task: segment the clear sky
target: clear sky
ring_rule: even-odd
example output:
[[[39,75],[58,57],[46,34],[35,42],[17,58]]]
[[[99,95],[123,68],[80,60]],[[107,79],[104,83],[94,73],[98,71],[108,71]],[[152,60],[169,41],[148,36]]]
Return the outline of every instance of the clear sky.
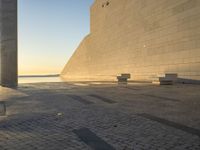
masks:
[[[18,0],[18,33],[19,39],[18,43],[19,51],[18,55],[19,57],[19,73],[20,75],[24,74],[28,75],[33,74],[49,74],[60,73],[67,61],[73,53],[81,41],[89,32],[90,18],[89,9],[92,4],[94,0]]]

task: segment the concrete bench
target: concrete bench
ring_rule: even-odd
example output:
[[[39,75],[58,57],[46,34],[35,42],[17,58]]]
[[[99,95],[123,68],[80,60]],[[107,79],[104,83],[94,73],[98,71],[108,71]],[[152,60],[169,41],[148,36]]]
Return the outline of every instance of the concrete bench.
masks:
[[[176,74],[165,74],[164,76],[160,77],[155,77],[153,81],[152,82],[152,83],[162,85],[172,85],[177,81],[178,77],[178,75]]]
[[[118,83],[128,84],[127,83],[129,78],[130,80],[131,76],[130,74],[122,74],[117,76]]]

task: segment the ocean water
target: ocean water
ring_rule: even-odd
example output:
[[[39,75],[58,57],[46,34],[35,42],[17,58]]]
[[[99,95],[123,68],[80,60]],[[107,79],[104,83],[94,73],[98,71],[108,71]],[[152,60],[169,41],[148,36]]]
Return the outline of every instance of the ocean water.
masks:
[[[19,84],[22,83],[20,84],[25,83],[35,83],[50,82],[62,82],[63,80],[59,77],[18,77],[18,80]]]

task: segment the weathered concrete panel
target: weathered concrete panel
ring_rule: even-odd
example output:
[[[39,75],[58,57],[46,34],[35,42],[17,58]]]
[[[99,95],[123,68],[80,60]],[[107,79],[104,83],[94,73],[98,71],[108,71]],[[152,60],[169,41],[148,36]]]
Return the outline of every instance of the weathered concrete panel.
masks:
[[[13,87],[17,86],[17,0],[0,0],[0,85],[8,87]]]
[[[160,74],[171,73],[177,73],[181,79],[183,78],[195,80],[200,80],[200,0],[96,0],[91,9],[91,32],[82,42],[67,64],[62,72],[62,76],[68,80],[116,80],[117,74],[126,73],[131,73],[132,77],[132,80],[150,80],[151,78]]]

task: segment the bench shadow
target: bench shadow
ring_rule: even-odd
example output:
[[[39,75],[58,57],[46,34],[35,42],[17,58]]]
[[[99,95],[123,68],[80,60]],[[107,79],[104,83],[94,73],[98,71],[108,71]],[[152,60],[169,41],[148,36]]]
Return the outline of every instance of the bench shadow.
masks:
[[[200,80],[189,79],[183,78],[177,78],[177,82],[179,83],[186,84],[200,84]]]

